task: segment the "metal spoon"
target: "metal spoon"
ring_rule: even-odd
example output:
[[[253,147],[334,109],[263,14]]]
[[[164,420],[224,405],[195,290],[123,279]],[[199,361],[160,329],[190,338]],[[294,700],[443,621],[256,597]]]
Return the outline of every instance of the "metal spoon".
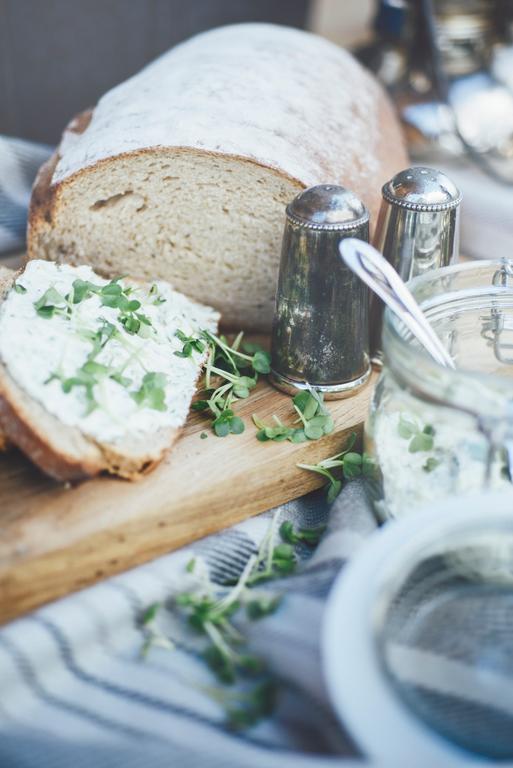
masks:
[[[368,285],[399,318],[436,362],[445,367],[456,368],[453,360],[434,331],[417,302],[404,282],[395,270],[375,248],[366,242],[353,238],[342,240],[339,246],[339,251],[346,265]],[[510,479],[513,483],[513,440],[499,441],[498,446],[503,445],[507,454],[507,466]],[[497,447],[497,442],[491,429],[484,432],[490,441]]]
[[[396,271],[376,249],[366,242],[353,238],[342,240],[339,246],[341,256],[347,266],[374,292],[380,297],[383,301],[399,318],[423,347],[440,365],[452,368],[456,367],[453,360],[436,334],[417,302],[404,282]]]

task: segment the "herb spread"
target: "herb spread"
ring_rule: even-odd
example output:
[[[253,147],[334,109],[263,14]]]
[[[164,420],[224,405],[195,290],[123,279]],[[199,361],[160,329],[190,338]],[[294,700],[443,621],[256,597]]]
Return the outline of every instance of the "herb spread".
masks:
[[[179,427],[184,424],[204,355],[194,347],[190,356],[182,357],[183,342],[176,333],[194,335],[201,329],[216,331],[218,315],[213,309],[196,304],[164,282],[141,284],[120,278],[112,280],[103,279],[88,266],[72,267],[34,259],[29,263],[0,307],[0,358],[17,384],[64,424],[76,427],[85,434],[100,441],[115,442],[163,428]]]

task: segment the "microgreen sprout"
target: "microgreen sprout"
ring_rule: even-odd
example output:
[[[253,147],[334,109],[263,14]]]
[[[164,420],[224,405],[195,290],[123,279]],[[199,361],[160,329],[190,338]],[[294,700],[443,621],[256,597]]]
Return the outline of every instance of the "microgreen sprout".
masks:
[[[17,282],[15,282],[13,288],[14,286],[14,291],[19,294],[23,294],[27,293],[27,289],[21,284]]]
[[[316,546],[323,534],[327,526],[323,525],[312,528],[301,528],[295,530],[292,521],[284,521],[280,527],[280,535],[283,540],[293,545],[305,544],[309,546]]]
[[[166,300],[163,296],[159,294],[157,285],[153,284],[150,289],[149,295],[152,299],[152,304],[157,306],[162,304],[166,302]]]
[[[356,435],[354,432],[349,439],[346,449],[340,453],[321,461],[317,465],[297,464],[299,468],[311,471],[321,475],[326,478],[328,487],[327,498],[330,503],[335,500],[342,488],[344,479],[347,480],[361,476],[372,476],[374,472],[374,462],[372,458],[366,454],[361,454],[351,450],[356,442]],[[339,468],[342,472],[336,475],[331,471]]]
[[[433,450],[434,440],[435,431],[432,425],[427,424],[423,428],[415,421],[406,417],[402,414],[400,414],[398,425],[398,434],[404,439],[409,440],[408,452],[413,453],[421,452]]]
[[[284,425],[277,416],[273,415],[274,424],[267,425],[253,414],[253,421],[257,429],[257,439],[263,442],[271,440],[277,442],[281,442],[287,440],[294,443],[303,442],[307,440],[316,440],[333,431],[334,427],[334,422],[329,412],[324,405],[322,395],[312,390],[301,391],[292,398],[292,405],[299,418],[290,426]]]
[[[69,318],[73,313],[73,307],[94,296],[98,296],[101,306],[118,310],[117,319],[122,328],[102,317],[98,318],[99,326],[95,329],[78,327],[76,332],[79,337],[90,342],[92,346],[85,363],[71,376],[66,376],[60,371],[53,372],[46,383],[56,379],[61,382],[62,389],[66,394],[79,386],[84,389],[87,406],[86,415],[96,409],[99,404],[95,395],[95,387],[107,378],[127,389],[131,386],[132,380],[124,374],[124,370],[132,360],[138,359],[140,348],[131,344],[123,330],[129,335],[138,335],[146,339],[153,331],[151,321],[141,310],[142,306],[141,302],[133,296],[133,287],[121,285],[122,277],[118,277],[103,285],[81,279],[74,280],[70,292],[64,297],[54,286],[50,286],[34,304],[35,309],[41,317],[50,318],[56,315],[65,315]],[[166,410],[165,393],[168,378],[162,373],[146,370],[139,388],[129,394],[138,405],[161,411]],[[117,367],[98,361],[98,357],[109,341],[115,339],[130,352],[130,356],[123,366]],[[149,292],[156,300],[160,298],[155,285]]]
[[[428,457],[422,466],[422,468],[425,472],[429,473],[435,470],[440,464],[440,459],[433,457]]]
[[[181,351],[175,351],[174,354],[179,357],[186,358],[192,357],[193,350],[199,353],[203,353],[205,349],[205,342],[199,338],[194,336],[188,336],[180,330],[177,330],[175,334],[177,338],[181,341],[183,345]]]
[[[34,304],[37,314],[41,317],[48,319],[57,314],[62,314],[66,313],[67,303],[66,299],[54,286],[50,286]]]
[[[166,411],[165,394],[165,389],[167,382],[167,378],[165,374],[157,372],[149,372],[144,375],[141,386],[136,392],[132,393],[132,397],[138,405],[147,407],[155,410],[162,411]]]
[[[158,624],[158,616],[162,608],[162,604],[158,602],[150,605],[144,614],[141,620],[141,625],[145,638],[140,653],[141,657],[145,658],[152,647],[159,647],[168,650],[173,650],[175,646],[173,642],[163,633]]]
[[[218,437],[224,437],[231,433],[236,434],[241,434],[244,430],[244,423],[241,418],[235,415],[231,409],[224,409],[217,418],[212,421],[212,426],[215,433]]]
[[[127,333],[147,338],[151,332],[151,320],[144,314],[140,312],[141,304],[139,300],[132,298],[133,289],[129,286],[125,288],[120,282],[123,277],[118,277],[103,286],[77,278],[73,283],[71,295],[73,304],[78,304],[94,295],[98,296],[102,305],[110,308],[119,310],[118,318]]]
[[[292,523],[286,521],[278,528],[279,513],[275,513],[256,554],[250,556],[239,578],[234,584],[220,585],[211,581],[204,560],[194,557],[187,564],[185,570],[197,582],[193,588],[176,596],[171,609],[184,616],[191,631],[203,637],[205,643],[201,654],[202,658],[222,686],[231,686],[236,683],[242,683],[242,688],[216,688],[204,686],[200,688],[224,707],[229,727],[249,728],[272,713],[277,691],[277,681],[267,668],[266,661],[249,650],[247,638],[234,622],[243,613],[248,621],[259,621],[271,615],[280,608],[283,598],[281,594],[263,590],[259,584],[263,581],[290,574],[296,566],[295,546],[305,544],[313,547],[322,533],[323,527],[294,529]],[[162,633],[157,621],[162,606],[158,603],[150,606],[141,621],[144,640],[142,655],[146,655],[152,646],[174,647],[173,642]]]
[[[211,418],[211,426],[217,437],[225,437],[230,434],[239,434],[244,431],[244,421],[233,412],[233,402],[248,397],[257,384],[259,374],[267,374],[270,370],[270,356],[259,344],[242,342],[243,334],[239,333],[231,345],[224,336],[217,336],[206,330],[192,336],[188,336],[180,330],[176,334],[183,345],[181,350],[174,353],[180,357],[190,357],[194,350],[201,352],[207,351],[203,389],[204,397],[192,403],[192,410],[208,413]]]

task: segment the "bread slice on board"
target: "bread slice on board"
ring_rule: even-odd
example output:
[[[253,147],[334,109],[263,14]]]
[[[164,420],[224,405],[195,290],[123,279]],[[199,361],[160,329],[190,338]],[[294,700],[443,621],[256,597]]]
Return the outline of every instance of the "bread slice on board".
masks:
[[[134,480],[157,464],[176,439],[185,421],[205,354],[194,349],[189,357],[179,357],[183,344],[176,335],[177,329],[190,336],[204,329],[216,332],[218,315],[214,310],[194,303],[162,281],[146,284],[126,279],[103,280],[88,267],[72,267],[34,259],[22,273],[3,281],[3,297],[0,307],[0,427],[8,440],[18,447],[45,472],[58,480],[71,481],[93,476],[104,471]]]
[[[88,263],[105,276],[126,272],[144,279],[156,276],[169,281],[180,291],[221,311],[224,325],[237,329],[270,330],[286,205],[305,187],[321,183],[339,183],[353,190],[371,210],[371,222],[376,220],[382,184],[408,164],[401,131],[392,107],[380,85],[350,54],[320,37],[294,29],[266,24],[244,24],[214,29],[181,44],[102,97],[92,112],[84,113],[70,124],[53,159],[43,167],[33,191],[28,240],[29,256],[74,264]]]

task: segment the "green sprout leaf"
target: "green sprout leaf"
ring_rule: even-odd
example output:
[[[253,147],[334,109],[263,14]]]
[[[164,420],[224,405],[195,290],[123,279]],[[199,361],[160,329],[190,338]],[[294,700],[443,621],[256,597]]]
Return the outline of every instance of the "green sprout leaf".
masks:
[[[291,545],[306,544],[309,546],[316,546],[319,542],[323,534],[326,529],[325,525],[312,528],[301,528],[295,530],[292,521],[284,521],[280,527],[280,535],[283,540]]]
[[[398,434],[404,439],[409,439],[414,436],[419,432],[419,428],[417,424],[411,420],[407,418],[402,414],[400,414],[398,426]]]
[[[236,434],[241,434],[244,430],[244,424],[242,420],[234,414],[232,410],[226,408],[212,423],[215,434],[219,437],[225,437],[231,433]]]
[[[165,298],[159,294],[157,285],[153,284],[150,289],[149,296],[153,299],[152,303],[157,306],[162,304],[166,302]]]
[[[144,627],[154,621],[158,613],[162,607],[162,605],[160,602],[156,602],[151,604],[148,608],[143,615],[141,622]]]
[[[270,365],[271,359],[269,353],[262,350],[258,350],[260,351],[255,352],[252,358],[252,367],[257,373],[266,374],[270,373]]]
[[[47,319],[52,318],[55,314],[62,313],[67,305],[65,297],[60,294],[52,285],[43,294],[34,304],[34,306],[38,315]]]
[[[203,353],[205,349],[205,342],[198,337],[192,336],[188,336],[178,329],[175,334],[175,335],[183,344],[182,350],[174,352],[174,355],[183,358],[191,358],[194,350],[199,353]]]
[[[428,451],[433,450],[435,430],[433,426],[428,424],[421,428],[417,423],[401,414],[400,414],[398,426],[398,432],[401,437],[409,440],[408,452],[413,453]]]
[[[422,467],[422,468],[425,472],[429,473],[435,470],[440,464],[440,459],[438,459],[434,457],[429,457],[425,462]]]
[[[258,431],[256,436],[258,440],[264,442],[270,440],[277,442],[281,442],[285,440],[295,443],[303,442],[307,440],[317,440],[332,432],[334,428],[334,423],[331,415],[324,405],[322,396],[314,391],[304,390],[295,395],[292,400],[293,407],[299,418],[296,422],[299,426],[283,424],[277,416],[273,416],[275,424],[267,425],[253,414],[253,420]]]
[[[352,451],[356,440],[356,435],[354,432],[349,439],[345,450],[338,454],[322,461],[315,465],[298,464],[297,467],[322,475],[327,480],[327,498],[329,502],[333,502],[340,492],[343,486],[343,480],[349,480],[361,476],[372,477],[375,472],[375,462],[370,456]],[[334,474],[333,470],[336,470],[338,474]]]
[[[246,604],[246,614],[250,620],[258,620],[274,613],[282,602],[282,595],[274,596],[261,595],[254,599],[250,599]]]
[[[155,410],[162,411],[166,411],[165,394],[165,389],[167,382],[167,378],[165,374],[157,372],[147,372],[144,377],[140,389],[132,393],[132,397],[139,406],[144,406]]]

